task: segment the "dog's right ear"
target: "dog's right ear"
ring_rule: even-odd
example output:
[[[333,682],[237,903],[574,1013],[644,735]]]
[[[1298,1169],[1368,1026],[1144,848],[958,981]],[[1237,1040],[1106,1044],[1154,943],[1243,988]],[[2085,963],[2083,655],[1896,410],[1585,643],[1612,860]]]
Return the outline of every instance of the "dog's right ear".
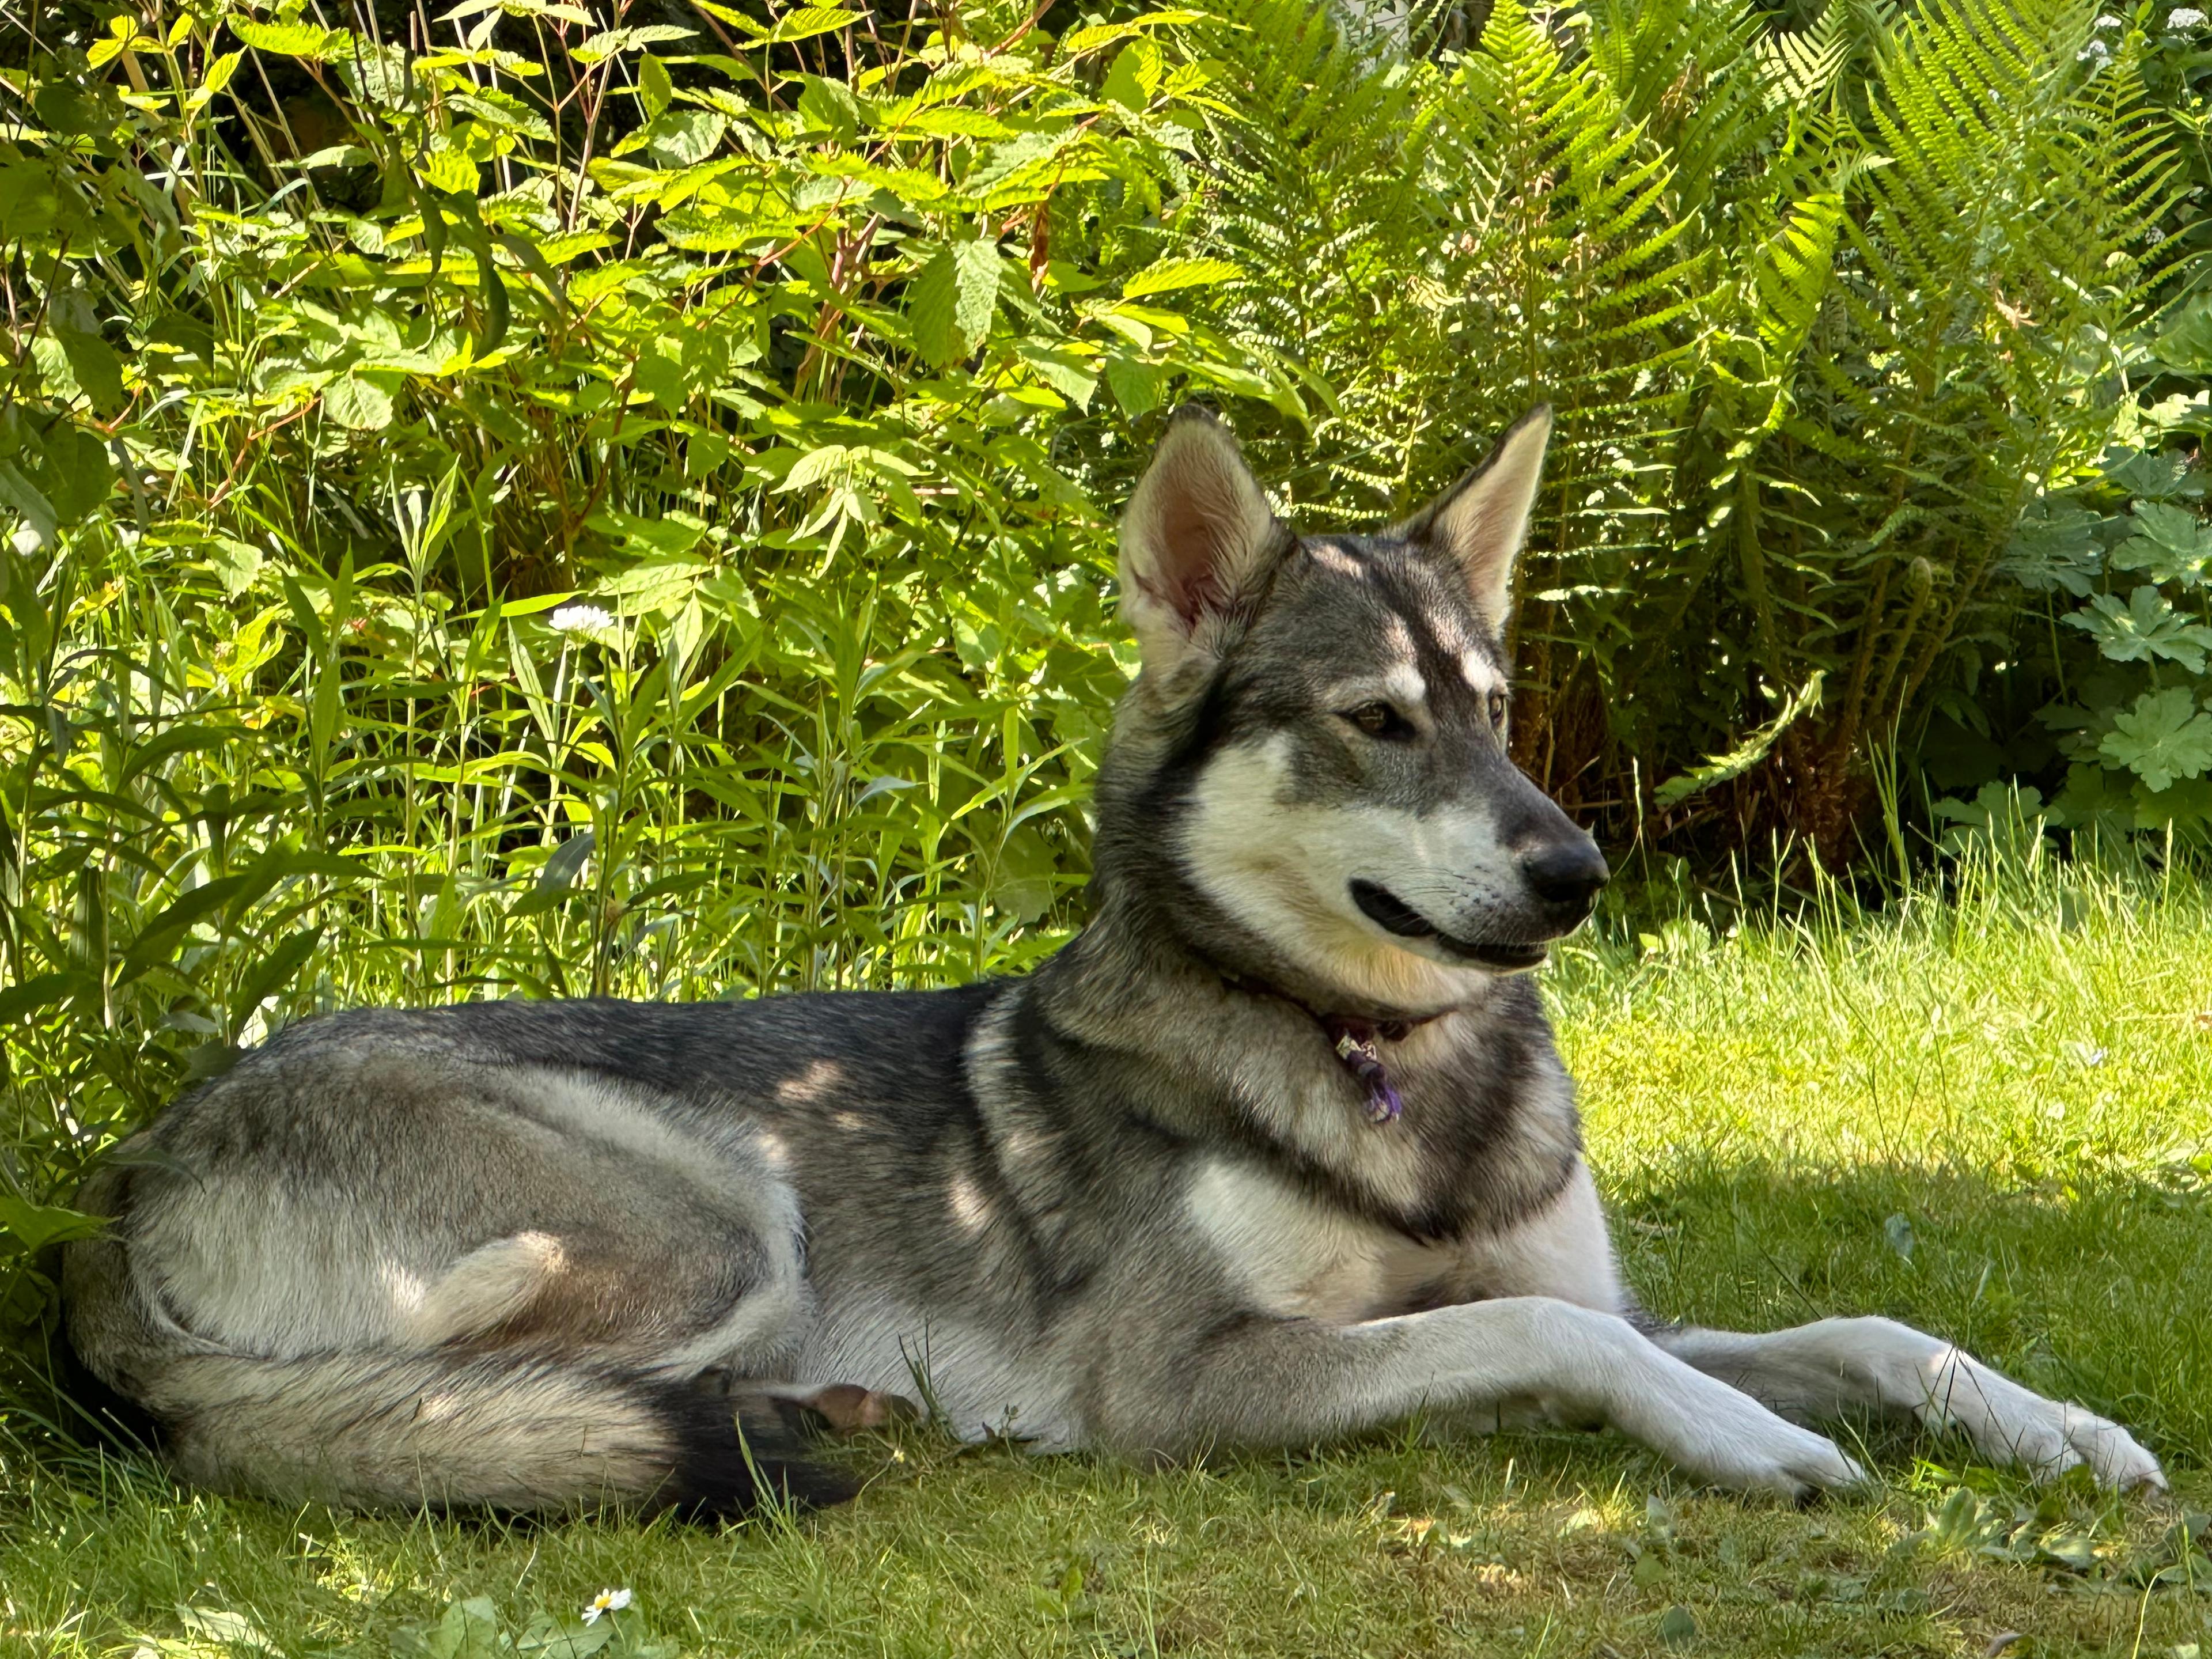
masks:
[[[1206,410],[1186,404],[1172,419],[1121,521],[1119,567],[1122,614],[1139,640],[1145,671],[1165,678],[1195,653],[1215,651],[1245,614],[1267,569],[1291,539],[1246,467],[1232,435]]]

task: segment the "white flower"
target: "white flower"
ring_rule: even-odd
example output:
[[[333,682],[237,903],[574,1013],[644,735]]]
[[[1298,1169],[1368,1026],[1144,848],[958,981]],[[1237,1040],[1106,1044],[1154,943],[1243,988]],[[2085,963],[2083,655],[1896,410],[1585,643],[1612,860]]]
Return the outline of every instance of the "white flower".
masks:
[[[604,1613],[609,1613],[626,1608],[632,1603],[632,1591],[627,1588],[618,1589],[603,1589],[594,1599],[582,1609],[581,1619],[586,1625],[592,1624]]]
[[[616,618],[601,606],[587,604],[571,604],[555,608],[549,618],[550,625],[557,631],[589,638],[596,638],[612,632],[616,625]]]
[[[2107,14],[2099,16],[2093,24],[2093,27],[2098,29],[2119,28],[2124,27],[2123,21],[2117,16]]]
[[[2100,40],[2094,39],[2076,54],[2078,61],[2092,61],[2099,64],[2109,60],[2112,55],[2111,49]]]
[[[2167,27],[2175,30],[2191,28],[2203,25],[2206,20],[2206,13],[2195,8],[2179,8],[2170,12],[2166,19]]]

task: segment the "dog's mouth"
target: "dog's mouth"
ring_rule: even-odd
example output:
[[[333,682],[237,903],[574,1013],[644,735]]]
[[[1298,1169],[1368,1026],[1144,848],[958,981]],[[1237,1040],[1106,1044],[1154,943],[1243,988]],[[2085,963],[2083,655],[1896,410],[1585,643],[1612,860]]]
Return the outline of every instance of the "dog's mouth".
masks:
[[[1498,971],[1522,971],[1539,966],[1547,956],[1547,945],[1540,942],[1470,941],[1447,934],[1412,907],[1377,884],[1355,878],[1350,884],[1351,898],[1364,915],[1396,937],[1430,942],[1454,957]]]

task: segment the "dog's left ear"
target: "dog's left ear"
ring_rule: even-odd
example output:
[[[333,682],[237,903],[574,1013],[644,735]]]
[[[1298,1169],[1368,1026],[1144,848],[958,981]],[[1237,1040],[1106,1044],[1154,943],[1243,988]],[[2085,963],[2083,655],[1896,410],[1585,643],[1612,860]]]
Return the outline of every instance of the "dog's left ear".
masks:
[[[1122,614],[1138,636],[1145,673],[1161,684],[1194,658],[1212,655],[1233,635],[1269,569],[1291,540],[1244,463],[1233,436],[1207,410],[1192,404],[1176,411],[1121,519],[1119,538]]]
[[[1468,472],[1393,533],[1456,559],[1467,574],[1476,611],[1494,633],[1502,633],[1510,611],[1512,565],[1525,540],[1552,425],[1549,405],[1537,405],[1510,428],[1485,461]]]

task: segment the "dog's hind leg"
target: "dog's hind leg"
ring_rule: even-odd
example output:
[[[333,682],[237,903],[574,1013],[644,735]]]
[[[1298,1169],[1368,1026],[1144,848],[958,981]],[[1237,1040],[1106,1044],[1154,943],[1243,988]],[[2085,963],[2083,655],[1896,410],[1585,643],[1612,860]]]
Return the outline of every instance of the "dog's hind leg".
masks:
[[[1653,1341],[1668,1352],[1791,1417],[1818,1417],[1859,1407],[1911,1417],[1933,1429],[1961,1431],[1985,1458],[2025,1466],[2040,1479],[2085,1464],[2100,1482],[2119,1488],[2165,1486],[2160,1465],[2124,1428],[2078,1406],[2051,1401],[2025,1389],[1947,1342],[1884,1317],[1835,1318],[1764,1334],[1662,1326],[1649,1331]]]

